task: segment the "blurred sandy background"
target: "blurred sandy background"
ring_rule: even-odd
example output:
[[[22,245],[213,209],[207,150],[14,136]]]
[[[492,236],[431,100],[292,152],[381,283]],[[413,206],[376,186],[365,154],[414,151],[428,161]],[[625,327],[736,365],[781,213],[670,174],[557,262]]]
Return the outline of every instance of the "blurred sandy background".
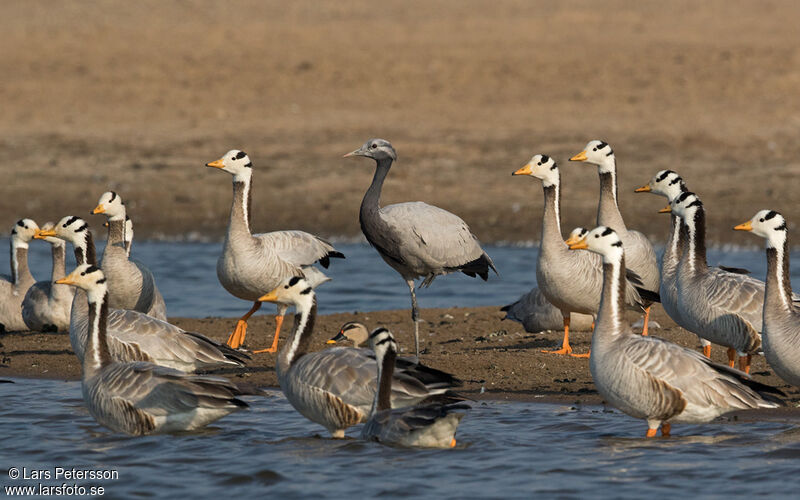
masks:
[[[255,165],[254,230],[298,228],[329,236],[359,236],[358,206],[373,172],[372,162],[340,158],[374,135],[391,140],[400,154],[384,189],[383,203],[420,199],[460,214],[483,241],[538,240],[542,188],[531,179],[509,176],[535,153],[544,152],[560,160],[563,174],[565,228],[593,224],[598,193],[596,168],[566,162],[592,138],[608,140],[617,154],[622,208],[629,224],[663,241],[668,223],[654,213],[665,200],[631,193],[661,168],[677,169],[707,203],[711,239],[761,245],[729,229],[764,207],[783,211],[796,226],[800,216],[797,194],[800,190],[800,30],[799,1],[491,1],[296,2],[118,1],[75,2],[4,0],[0,5],[3,24],[0,77],[0,228],[9,228],[16,219],[56,220],[66,214],[84,215],[98,229],[102,220],[88,215],[102,192],[114,188],[127,201],[139,237],[181,237],[190,233],[216,239],[224,235],[231,194],[229,175],[202,166],[232,148],[247,150]]]

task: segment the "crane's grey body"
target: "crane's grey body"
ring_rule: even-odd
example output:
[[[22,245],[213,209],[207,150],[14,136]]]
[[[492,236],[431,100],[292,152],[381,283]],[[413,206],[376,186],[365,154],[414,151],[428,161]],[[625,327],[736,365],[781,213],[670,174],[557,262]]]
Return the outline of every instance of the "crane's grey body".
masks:
[[[595,386],[606,401],[631,416],[647,420],[649,428],[653,432],[663,423],[698,423],[707,422],[722,414],[737,409],[778,407],[781,403],[767,394],[776,390],[754,382],[744,373],[711,362],[699,353],[658,338],[635,335],[623,320],[623,278],[625,274],[624,250],[620,239],[612,229],[601,226],[591,231],[585,239],[586,246],[579,246],[602,254],[604,281],[601,305],[592,339],[592,355],[590,359],[590,368]]]
[[[66,244],[64,240],[54,237],[47,237],[46,241],[51,244],[52,260],[52,266],[51,279],[47,281],[39,281],[29,288],[22,303],[22,314],[24,322],[31,331],[65,331],[69,330],[71,304],[75,293],[75,289],[67,285],[55,284],[55,281],[65,276],[65,258]],[[41,227],[48,230],[53,227],[53,223],[47,223]]]
[[[22,316],[22,303],[28,290],[35,282],[28,266],[28,244],[38,229],[38,225],[30,219],[20,219],[11,230],[10,253],[11,275],[0,275],[0,327],[6,331],[19,331],[28,330]]]
[[[398,272],[408,285],[412,301],[412,319],[415,329],[415,354],[419,357],[419,320],[414,279],[423,278],[421,286],[429,286],[437,276],[459,271],[472,277],[479,276],[486,281],[489,269],[496,270],[490,257],[485,253],[465,222],[454,214],[422,202],[409,202],[380,207],[380,196],[384,181],[397,155],[390,143],[382,139],[370,139],[361,148],[345,156],[364,156],[376,160],[376,170],[371,184],[364,196],[360,209],[359,218],[362,231],[368,241],[378,252],[385,262]]]

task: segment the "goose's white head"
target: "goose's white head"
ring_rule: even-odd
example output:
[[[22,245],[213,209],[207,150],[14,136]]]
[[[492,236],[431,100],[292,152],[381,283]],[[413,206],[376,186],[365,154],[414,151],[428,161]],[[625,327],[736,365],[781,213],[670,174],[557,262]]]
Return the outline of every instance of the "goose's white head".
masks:
[[[357,322],[348,322],[341,326],[339,333],[334,337],[327,341],[327,344],[335,344],[346,340],[353,341],[354,347],[358,347],[367,341],[369,336],[369,332],[364,324]]]
[[[43,239],[47,242],[56,247],[62,247],[66,245],[66,241],[62,239],[55,236],[47,236],[38,239]],[[55,225],[53,222],[48,221],[41,226],[40,232],[49,232],[55,229]],[[36,235],[33,236],[36,237]]]
[[[314,299],[314,290],[306,279],[298,276],[294,276],[284,280],[276,288],[257,299],[262,302],[269,302],[287,305],[293,305],[299,310],[303,309],[305,310],[310,309]]]
[[[367,141],[358,149],[344,155],[344,157],[361,156],[371,158],[377,161],[389,159],[393,161],[397,160],[397,155],[391,143],[386,140],[378,138],[374,138]]]
[[[668,206],[658,211],[661,213],[673,213],[685,221],[689,221],[693,220],[697,212],[703,209],[703,205],[698,196],[694,193],[687,191],[682,193],[676,198],[672,200]]]
[[[103,214],[110,220],[117,221],[126,219],[126,209],[122,199],[115,191],[109,191],[102,194],[98,201],[97,205],[91,212],[91,214]]]
[[[546,155],[537,154],[525,165],[511,174],[514,175],[525,175],[535,177],[542,181],[543,186],[547,187],[552,186],[557,186],[560,182],[560,176],[557,164],[552,158]]]
[[[16,222],[11,231],[11,240],[13,249],[20,248],[28,248],[30,241],[35,238],[35,236],[39,230],[39,227],[36,222],[31,219],[25,218]]]
[[[589,231],[588,229],[581,227],[575,227],[570,233],[568,237],[565,241],[565,244],[570,245],[578,242],[582,239],[585,238]]]
[[[90,302],[94,303],[102,300],[107,291],[107,286],[106,279],[102,270],[93,265],[87,264],[78,265],[70,274],[63,278],[55,281],[55,283],[75,286],[86,291]]]
[[[587,163],[597,165],[599,173],[609,173],[615,171],[615,157],[612,148],[605,142],[598,140],[591,140],[586,146],[582,152],[570,158],[570,161],[578,161]]]
[[[624,255],[623,244],[617,233],[611,228],[604,226],[599,226],[589,231],[582,239],[568,246],[571,250],[584,249],[600,254],[603,258],[604,262],[620,262]]]
[[[788,236],[788,230],[785,219],[780,213],[770,210],[762,210],[757,213],[748,221],[734,227],[734,230],[748,231],[767,240],[767,246],[773,248],[782,248]]]
[[[635,192],[650,192],[665,197],[670,201],[676,198],[683,192],[688,191],[682,178],[675,172],[671,170],[661,170],[654,175],[648,184],[636,189]]]
[[[252,174],[252,163],[248,156],[245,152],[238,150],[230,150],[221,158],[215,161],[206,164],[206,166],[220,169],[233,175],[235,180],[249,180]]]
[[[379,327],[372,331],[369,336],[369,346],[374,351],[377,358],[382,360],[388,352],[397,353],[397,346],[392,334],[389,330],[383,327]]]
[[[86,235],[89,229],[88,224],[82,219],[76,216],[66,216],[59,221],[52,229],[41,229],[36,233],[35,238],[40,239],[45,239],[48,237],[55,237],[60,238],[71,243],[75,246],[81,246],[85,244],[86,239]]]

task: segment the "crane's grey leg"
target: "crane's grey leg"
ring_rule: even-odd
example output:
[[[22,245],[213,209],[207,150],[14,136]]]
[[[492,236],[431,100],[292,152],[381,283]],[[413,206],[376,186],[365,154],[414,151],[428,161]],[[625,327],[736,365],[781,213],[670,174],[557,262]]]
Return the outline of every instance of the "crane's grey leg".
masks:
[[[405,280],[409,288],[411,297],[412,305],[412,320],[414,324],[414,328],[415,354],[417,358],[417,361],[419,361],[419,356],[420,352],[419,347],[419,321],[418,308],[416,296],[415,291],[415,284],[413,280]]]

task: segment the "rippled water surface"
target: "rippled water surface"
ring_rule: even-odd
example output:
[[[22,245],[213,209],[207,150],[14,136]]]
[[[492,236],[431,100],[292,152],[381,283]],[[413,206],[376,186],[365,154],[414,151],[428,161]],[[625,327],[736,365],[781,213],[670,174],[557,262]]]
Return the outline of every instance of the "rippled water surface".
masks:
[[[241,316],[252,305],[227,294],[216,278],[216,262],[221,250],[221,243],[178,243],[145,241],[134,243],[133,255],[152,270],[167,304],[169,317]],[[348,256],[345,260],[333,259],[326,273],[333,280],[317,288],[320,314],[358,310],[365,311],[410,308],[410,299],[407,286],[397,273],[384,263],[375,250],[365,244],[339,244],[335,246]],[[420,307],[467,307],[508,304],[535,285],[535,270],[538,248],[488,245],[485,249],[493,259],[500,273],[499,277],[491,274],[487,283],[458,273],[437,278],[431,287],[417,291]],[[721,264],[749,269],[756,277],[763,279],[766,271],[766,260],[763,250],[745,250],[725,251],[709,250],[708,260],[711,265]],[[37,242],[31,244],[30,266],[37,279],[47,279],[50,268],[49,244]],[[800,264],[791,270],[795,287],[800,288]],[[800,262],[800,252],[793,252],[794,262]],[[7,248],[7,240],[0,240],[0,248]],[[75,266],[70,256],[69,268]],[[101,255],[102,242],[97,248]]]
[[[357,440],[358,428],[350,429],[351,439],[333,440],[320,436],[324,429],[300,417],[277,392],[266,398],[250,398],[252,409],[229,416],[203,432],[133,438],[113,434],[96,424],[83,407],[79,382],[17,380],[12,384],[0,384],[0,427],[4,441],[0,453],[2,487],[59,483],[63,481],[10,480],[6,470],[12,467],[54,471],[54,467],[116,470],[120,479],[104,481],[71,480],[62,482],[87,487],[101,485],[110,497],[212,498],[237,495],[268,498],[318,497],[327,498],[385,496],[455,498],[482,497],[647,498],[660,498],[684,495],[718,498],[770,496],[792,498],[800,486],[797,469],[800,457],[800,429],[783,422],[738,423],[720,422],[696,426],[675,426],[672,439],[642,440],[645,424],[617,412],[591,406],[576,407],[552,404],[491,402],[474,403],[459,429],[456,450],[411,450],[390,448]]]

